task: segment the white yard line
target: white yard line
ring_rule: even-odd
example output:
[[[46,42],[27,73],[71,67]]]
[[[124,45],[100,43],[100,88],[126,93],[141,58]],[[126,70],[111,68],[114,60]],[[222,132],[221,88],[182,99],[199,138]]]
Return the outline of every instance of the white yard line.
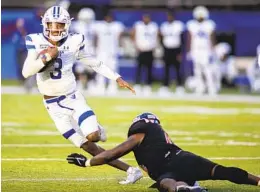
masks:
[[[118,105],[114,107],[114,110],[120,112],[139,111],[143,111],[144,109],[150,111],[158,111],[166,113],[175,114],[184,114],[182,113],[189,114],[193,114],[214,115],[229,115],[248,114],[260,114],[260,108],[229,108],[227,107],[223,108],[205,107],[192,105],[188,106],[187,105],[181,106],[162,106],[164,105],[158,106],[144,106],[122,105]]]
[[[208,131],[185,131],[176,129],[174,130],[170,130],[166,132],[171,136],[186,136],[185,139],[181,138],[184,140],[193,140],[195,139],[191,136],[204,136],[225,137],[243,137],[256,138],[254,139],[260,138],[260,134],[252,133],[243,133],[214,130]],[[33,136],[57,136],[61,135],[59,132],[54,129],[50,130],[45,129],[31,130],[20,128],[7,127],[3,127],[2,130],[2,135],[12,135]],[[126,138],[126,132],[112,132],[108,127],[108,134],[107,132],[108,137],[119,137]],[[260,123],[256,123],[255,126],[260,126]],[[109,126],[105,126],[103,127],[107,127]],[[189,139],[186,138],[189,137]],[[175,125],[170,125],[173,126]],[[174,138],[177,139],[179,138]]]
[[[177,145],[184,146],[227,146],[260,146],[260,142],[248,142],[244,141],[226,140],[202,140],[204,141],[192,142],[176,142]],[[62,148],[75,147],[71,144],[43,144],[37,143],[39,144],[1,144],[2,148],[36,148],[38,147],[43,148],[41,147],[48,148]],[[99,143],[99,145],[104,146],[115,146],[121,143]]]
[[[3,158],[0,160],[5,161],[64,161],[65,163],[66,159],[64,158],[33,158],[29,157],[27,158]],[[207,159],[214,160],[260,160],[260,157],[207,157]],[[120,160],[127,161],[135,161],[135,159],[133,158],[123,158]]]
[[[119,93],[115,96],[110,96],[108,95],[104,96],[100,96],[94,95],[90,93],[87,94],[87,98],[95,97],[96,98],[118,98],[131,99],[131,100],[135,99],[139,99],[150,100],[150,99],[157,100],[177,100],[188,101],[217,102],[230,102],[249,103],[260,103],[260,97],[258,96],[245,95],[233,94],[218,95],[214,96],[202,95],[191,94],[179,95],[173,95],[169,97],[158,97],[158,94],[155,92],[151,94],[147,97],[144,97],[142,94],[138,93],[135,95],[130,94],[129,91],[119,91]],[[17,95],[22,94],[27,94],[23,88],[22,86],[1,86],[2,94],[13,94]],[[33,94],[35,94],[39,95],[38,91],[34,90]]]

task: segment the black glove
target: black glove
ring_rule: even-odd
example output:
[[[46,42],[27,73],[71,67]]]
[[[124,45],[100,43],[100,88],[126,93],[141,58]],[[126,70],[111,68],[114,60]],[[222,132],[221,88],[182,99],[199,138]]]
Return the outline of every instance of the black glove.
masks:
[[[67,159],[68,163],[77,165],[78,166],[82,167],[86,167],[85,162],[86,164],[87,159],[88,158],[83,155],[75,153],[74,153],[70,155],[68,155],[66,161]]]

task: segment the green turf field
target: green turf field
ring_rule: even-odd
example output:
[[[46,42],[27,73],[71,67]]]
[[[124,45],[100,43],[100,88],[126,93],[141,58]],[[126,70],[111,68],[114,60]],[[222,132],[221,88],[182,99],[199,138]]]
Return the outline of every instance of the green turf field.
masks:
[[[2,95],[2,192],[9,192],[123,192],[152,192],[157,190],[147,189],[153,182],[146,177],[133,185],[127,186],[121,186],[116,182],[126,176],[124,172],[118,171],[108,166],[85,168],[81,168],[67,164],[65,160],[66,156],[72,152],[84,152],[74,147],[67,141],[60,136],[42,104],[42,97],[34,95]],[[108,135],[108,141],[102,145],[106,148],[110,148],[123,141],[126,137],[128,126],[133,118],[140,112],[149,111],[156,113],[161,119],[163,125],[173,140],[184,149],[212,159],[217,162],[226,165],[240,167],[260,176],[260,104],[205,102],[169,101],[151,100],[141,100],[93,98],[89,98],[88,103],[94,110],[101,124],[106,127]],[[235,185],[228,182],[208,181],[199,183],[214,192],[257,192],[259,188]],[[136,165],[132,153],[123,158],[131,165]]]

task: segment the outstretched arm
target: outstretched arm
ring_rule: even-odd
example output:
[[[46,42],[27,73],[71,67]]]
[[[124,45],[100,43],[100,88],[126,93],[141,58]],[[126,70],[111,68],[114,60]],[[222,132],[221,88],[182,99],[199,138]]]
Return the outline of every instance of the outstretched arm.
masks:
[[[120,75],[112,70],[106,65],[101,61],[86,54],[82,53],[80,53],[78,57],[79,60],[84,64],[91,67],[94,70],[98,73],[112,80],[116,80],[119,86],[123,88],[127,88],[133,92],[134,93],[135,93],[134,88],[133,90],[132,86],[122,79]]]
[[[87,158],[82,155],[76,154],[75,153],[70,155],[67,157],[68,163],[75,164],[79,166],[85,167],[86,166],[93,166],[102,165],[112,161],[121,157],[127,154],[131,151],[138,145],[139,145],[144,137],[144,134],[142,133],[138,134],[135,134],[131,136],[124,142],[114,148],[110,150],[105,151],[99,154],[92,158],[87,160]]]

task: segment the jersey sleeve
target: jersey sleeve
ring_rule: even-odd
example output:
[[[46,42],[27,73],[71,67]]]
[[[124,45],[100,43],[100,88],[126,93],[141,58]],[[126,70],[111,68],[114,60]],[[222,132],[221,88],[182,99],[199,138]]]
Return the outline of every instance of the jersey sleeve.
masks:
[[[159,28],[157,24],[158,23],[153,22],[153,25],[156,31],[158,32]]]
[[[101,27],[102,22],[95,22],[93,25],[93,31],[95,35],[98,35],[100,30],[100,25]]]
[[[82,36],[80,42],[79,47],[79,51],[80,51],[84,50],[85,46],[85,41],[84,43],[85,38],[83,34],[79,34]]]
[[[22,71],[22,75],[26,78],[33,75],[37,73],[45,66],[41,59],[39,57],[38,59],[38,54],[36,50],[36,40],[32,37],[34,37],[34,34],[30,34],[32,35],[27,35],[25,38],[25,42],[28,53],[26,59],[25,59]]]
[[[165,22],[161,24],[160,28],[160,32],[163,36],[165,33],[165,24],[166,26]]]
[[[117,29],[118,29],[118,33],[122,33],[125,29],[125,26],[120,22],[118,22]]]
[[[83,34],[78,34],[80,37],[78,43],[79,41],[78,47],[78,51],[76,55],[76,59],[79,60],[83,58],[90,57],[92,56],[86,52],[85,47],[85,38]]]
[[[136,29],[141,23],[142,22],[138,21],[134,23],[133,28],[135,28]]]
[[[193,26],[194,24],[193,20],[191,20],[187,22],[186,27],[187,25],[187,30],[190,31],[191,31],[193,30]]]
[[[145,133],[143,134],[147,133],[147,128],[149,125],[149,123],[147,123],[143,120],[141,121],[139,121],[135,123],[132,125],[131,126],[129,129],[128,133],[128,137],[130,137],[132,135],[139,133]]]
[[[208,27],[209,32],[213,32],[216,28],[216,25],[214,21],[210,20],[209,20],[207,24],[207,29]]]
[[[33,40],[31,36],[29,35],[28,34],[25,38],[25,44],[28,51],[31,50],[35,50],[36,49],[35,45],[35,41],[34,43]]]

